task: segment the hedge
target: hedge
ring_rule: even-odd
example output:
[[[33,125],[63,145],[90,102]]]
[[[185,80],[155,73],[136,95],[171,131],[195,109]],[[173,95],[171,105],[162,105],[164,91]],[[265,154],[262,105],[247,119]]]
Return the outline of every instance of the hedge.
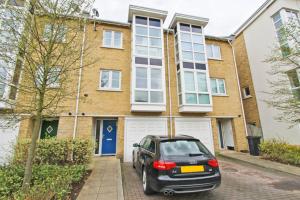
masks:
[[[285,142],[285,141],[278,140],[272,139],[274,140],[269,140],[265,141],[260,144],[260,152],[263,158],[287,164],[295,165],[300,167],[300,146],[291,145]]]
[[[87,164],[90,162],[92,155],[92,141],[85,139],[61,139],[51,138],[49,139],[45,139],[39,140],[37,144],[36,153],[34,161],[35,164],[53,164],[64,165],[72,163],[73,164]],[[14,154],[13,163],[18,164],[24,165],[26,162],[30,140],[20,140],[16,145]]]
[[[0,167],[0,199],[28,199],[32,200],[49,199],[67,199],[71,191],[71,186],[72,184],[80,182],[85,175],[86,171],[85,165],[60,166],[58,165],[34,165],[33,170],[32,185],[28,193],[24,194],[21,190],[21,187],[24,174],[24,166],[20,165],[9,165],[11,166]]]

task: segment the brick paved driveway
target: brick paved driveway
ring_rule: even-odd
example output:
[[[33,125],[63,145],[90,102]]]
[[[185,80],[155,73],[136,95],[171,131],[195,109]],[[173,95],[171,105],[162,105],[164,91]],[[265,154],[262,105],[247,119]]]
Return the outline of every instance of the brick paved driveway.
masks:
[[[177,195],[173,197],[165,197],[161,194],[157,194],[149,196],[144,196],[140,179],[132,167],[130,163],[123,163],[122,166],[123,184],[125,200],[164,200],[168,199],[177,200],[227,200],[294,200],[300,200],[300,178],[295,176],[268,171],[268,170],[248,165],[235,163],[236,162],[222,160],[220,161],[222,177],[222,183],[219,188],[211,192],[200,194]]]

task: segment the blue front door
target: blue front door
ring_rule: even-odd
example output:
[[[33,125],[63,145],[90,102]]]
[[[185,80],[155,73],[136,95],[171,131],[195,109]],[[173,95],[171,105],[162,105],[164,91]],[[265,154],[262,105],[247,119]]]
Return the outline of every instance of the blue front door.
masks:
[[[103,120],[102,140],[102,155],[112,155],[116,153],[116,135],[117,131],[116,120]]]

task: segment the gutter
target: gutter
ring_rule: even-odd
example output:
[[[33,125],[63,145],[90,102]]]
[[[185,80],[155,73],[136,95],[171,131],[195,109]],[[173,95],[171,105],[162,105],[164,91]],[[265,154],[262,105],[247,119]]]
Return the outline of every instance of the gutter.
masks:
[[[231,47],[233,56],[234,65],[236,74],[236,78],[237,80],[239,93],[240,101],[242,112],[243,119],[244,123],[244,125],[246,136],[248,136],[248,132],[246,122],[244,109],[242,97],[241,88],[240,84],[239,77],[238,73],[236,60],[234,46],[233,48],[232,41],[234,40],[228,39],[228,42]]]
[[[83,57],[85,44],[86,36],[86,23],[87,19],[85,19],[85,22],[83,35],[81,51],[80,62],[80,66],[78,80],[77,88],[76,103],[75,113],[74,124],[73,135],[73,139],[77,138],[76,137],[77,128],[78,120],[79,102],[80,96],[81,82],[82,78],[83,62]]]

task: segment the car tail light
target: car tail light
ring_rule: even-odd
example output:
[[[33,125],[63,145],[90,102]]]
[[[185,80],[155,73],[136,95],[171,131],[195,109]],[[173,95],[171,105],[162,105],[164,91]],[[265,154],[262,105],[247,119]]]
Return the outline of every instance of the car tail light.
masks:
[[[174,162],[170,162],[158,160],[159,161],[154,161],[153,164],[153,168],[159,170],[169,170],[176,167],[176,163]]]
[[[208,161],[208,165],[214,168],[220,167],[219,166],[218,161],[215,159],[210,160]]]

